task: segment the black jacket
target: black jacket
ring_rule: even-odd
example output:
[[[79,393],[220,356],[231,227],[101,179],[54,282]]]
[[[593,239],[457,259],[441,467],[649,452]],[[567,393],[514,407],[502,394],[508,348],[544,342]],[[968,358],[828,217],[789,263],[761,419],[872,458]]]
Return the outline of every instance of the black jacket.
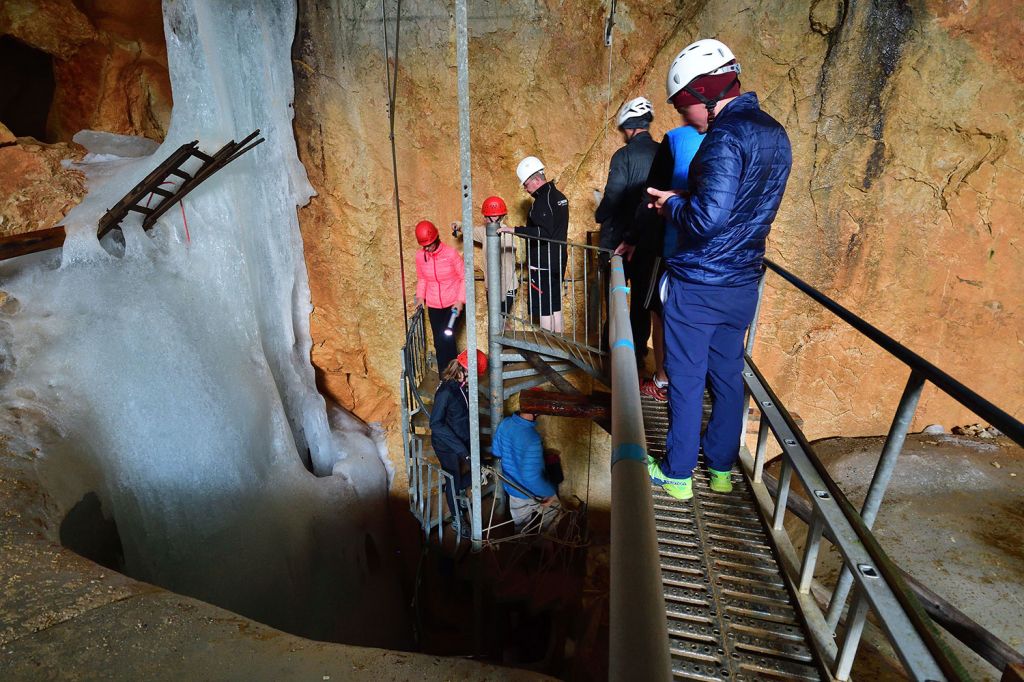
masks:
[[[535,237],[540,237],[565,242],[567,238],[569,219],[569,210],[568,201],[564,194],[556,188],[553,181],[549,181],[538,189],[534,194],[534,201],[529,213],[526,226],[516,228],[516,233]],[[549,256],[552,263],[561,260],[562,270],[565,266],[565,246],[552,244],[548,247],[548,242],[532,242],[527,254],[529,266],[548,270]]]
[[[649,173],[659,145],[653,140],[647,131],[636,134],[612,156],[603,197],[595,213],[595,221],[601,224],[600,237],[600,246],[607,248],[615,248],[623,241],[633,221],[637,208],[641,201],[646,199],[646,185]]]
[[[463,458],[468,458],[470,453],[470,436],[467,392],[457,381],[447,380],[440,384],[435,394],[434,404],[430,414],[431,444],[435,452],[450,454]]]

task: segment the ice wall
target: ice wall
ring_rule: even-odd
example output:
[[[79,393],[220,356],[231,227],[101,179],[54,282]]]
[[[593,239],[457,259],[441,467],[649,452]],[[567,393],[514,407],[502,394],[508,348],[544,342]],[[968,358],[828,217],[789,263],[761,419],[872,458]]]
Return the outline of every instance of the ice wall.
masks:
[[[69,236],[62,253],[17,259],[0,268],[0,356],[0,431],[38,449],[40,467],[60,508],[68,509],[85,491],[95,490],[119,526],[128,574],[199,597],[300,634],[383,644],[361,612],[399,610],[398,593],[381,566],[387,477],[381,434],[335,408],[330,421],[310,363],[309,292],[296,211],[313,193],[296,154],[292,129],[291,41],[295,30],[295,6],[276,0],[166,0],[163,13],[175,106],[168,135],[151,157],[114,159],[102,153],[88,158],[89,196],[65,218]],[[133,216],[102,245],[95,238],[97,219],[177,146],[195,139],[208,152],[259,127],[267,141],[218,173],[167,214],[148,235]],[[308,474],[305,460],[320,477]]]

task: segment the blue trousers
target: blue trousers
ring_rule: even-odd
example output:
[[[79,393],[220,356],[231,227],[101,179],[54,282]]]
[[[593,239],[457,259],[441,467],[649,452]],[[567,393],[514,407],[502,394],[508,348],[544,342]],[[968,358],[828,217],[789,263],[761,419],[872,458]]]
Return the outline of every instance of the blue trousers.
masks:
[[[675,478],[688,478],[696,466],[699,449],[703,448],[707,466],[718,471],[729,471],[738,457],[744,405],[744,389],[742,379],[744,334],[753,317],[757,299],[757,283],[738,287],[728,287],[694,284],[667,276],[662,288],[665,347],[665,369],[669,379],[669,428],[667,436],[667,458],[662,464],[663,474]],[[710,389],[713,405],[710,419],[705,435],[701,437],[704,386]]]

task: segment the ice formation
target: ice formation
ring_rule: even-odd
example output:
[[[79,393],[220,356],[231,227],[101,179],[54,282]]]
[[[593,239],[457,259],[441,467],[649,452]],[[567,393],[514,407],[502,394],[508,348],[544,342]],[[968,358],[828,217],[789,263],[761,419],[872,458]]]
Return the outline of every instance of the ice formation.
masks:
[[[310,298],[296,211],[313,194],[294,145],[290,46],[296,21],[293,3],[274,0],[166,0],[164,22],[175,105],[167,138],[154,153],[119,137],[88,133],[90,194],[65,219],[69,237],[62,252],[19,258],[0,267],[0,337],[0,432],[41,452],[38,465],[60,507],[68,508],[87,490],[95,490],[118,525],[128,574],[207,600],[295,632],[330,638],[347,627],[343,622],[314,627],[312,612],[342,600],[353,610],[362,602],[350,593],[371,587],[373,608],[386,609],[393,589],[372,573],[381,533],[388,475],[382,434],[335,407],[329,423],[326,402],[316,391],[310,357]],[[225,168],[162,217],[157,227],[147,234],[132,215],[101,244],[95,239],[97,219],[175,148],[196,138],[208,152],[259,127],[267,141]]]

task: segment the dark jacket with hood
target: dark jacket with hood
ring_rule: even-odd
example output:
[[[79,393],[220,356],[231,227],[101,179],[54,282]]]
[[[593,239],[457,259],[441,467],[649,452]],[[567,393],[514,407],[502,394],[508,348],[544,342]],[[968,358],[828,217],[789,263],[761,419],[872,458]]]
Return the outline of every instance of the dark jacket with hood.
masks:
[[[470,452],[470,436],[467,391],[456,381],[446,380],[439,385],[435,395],[435,400],[430,415],[431,444],[434,451],[468,459]]]
[[[690,167],[688,198],[670,196],[664,207],[665,216],[679,232],[679,250],[667,260],[667,267],[672,276],[694,283],[722,286],[740,286],[756,282],[762,270],[766,239],[781,202],[792,163],[791,144],[782,125],[760,109],[756,95],[750,92],[741,95],[726,105],[713,121]]]
[[[602,199],[595,213],[595,221],[601,224],[600,235],[600,247],[614,249],[623,241],[634,220],[634,216],[641,201],[646,202],[646,189],[648,176],[659,146],[646,130],[636,134],[622,147],[615,152],[610,162],[608,178]]]

